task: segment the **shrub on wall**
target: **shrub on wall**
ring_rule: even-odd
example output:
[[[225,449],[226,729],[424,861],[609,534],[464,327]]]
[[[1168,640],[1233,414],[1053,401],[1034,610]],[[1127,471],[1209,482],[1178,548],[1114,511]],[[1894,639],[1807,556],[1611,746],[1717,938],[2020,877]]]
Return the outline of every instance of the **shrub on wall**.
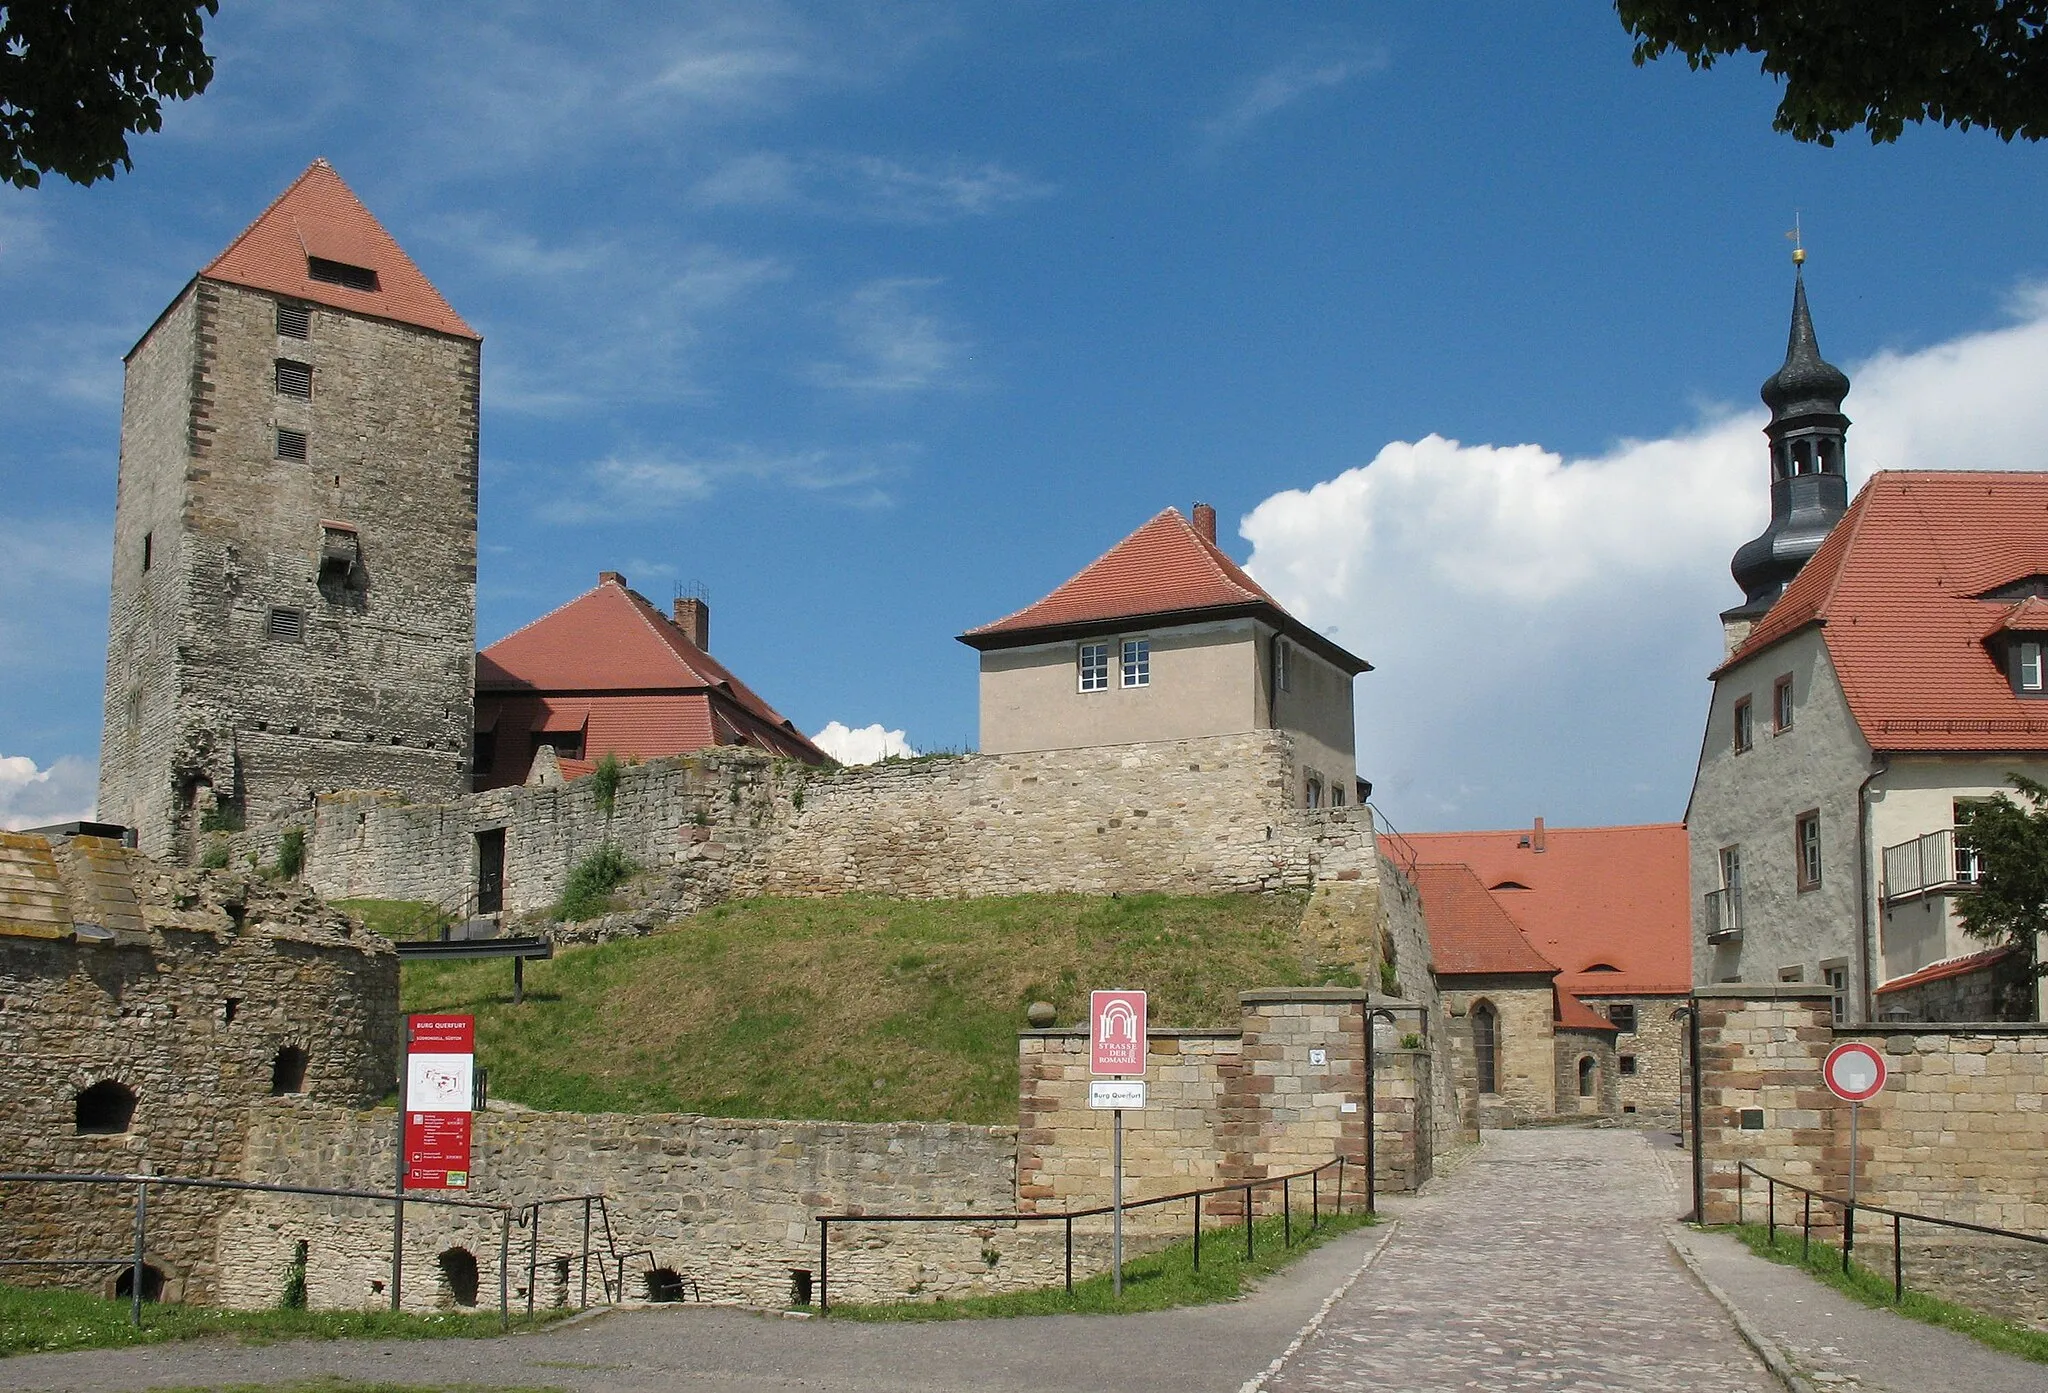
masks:
[[[296,826],[287,828],[280,838],[275,869],[276,878],[283,880],[296,879],[305,865],[306,839],[304,830]]]
[[[639,871],[638,866],[616,845],[606,842],[593,851],[571,871],[556,909],[556,917],[565,921],[580,921],[595,917],[611,907],[610,893]]]
[[[607,753],[596,764],[589,777],[596,806],[609,817],[613,813],[622,767],[615,754]]]

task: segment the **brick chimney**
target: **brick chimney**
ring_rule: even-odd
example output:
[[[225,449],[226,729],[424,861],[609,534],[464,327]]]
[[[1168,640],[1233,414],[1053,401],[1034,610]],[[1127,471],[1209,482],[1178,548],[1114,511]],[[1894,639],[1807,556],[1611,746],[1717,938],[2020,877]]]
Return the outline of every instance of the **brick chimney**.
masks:
[[[709,628],[710,622],[708,601],[698,597],[677,597],[673,602],[673,621],[686,637],[702,651],[709,652]]]
[[[598,578],[599,585],[611,584],[624,588],[628,585],[622,573],[611,571],[601,571]]]
[[[1546,846],[1545,819],[1541,816],[1537,816],[1534,820],[1531,841],[1531,848],[1534,853],[1544,853]]]
[[[1216,512],[1213,505],[1203,502],[1195,502],[1192,511],[1192,524],[1197,533],[1212,545],[1216,543],[1217,533],[1217,523]]]

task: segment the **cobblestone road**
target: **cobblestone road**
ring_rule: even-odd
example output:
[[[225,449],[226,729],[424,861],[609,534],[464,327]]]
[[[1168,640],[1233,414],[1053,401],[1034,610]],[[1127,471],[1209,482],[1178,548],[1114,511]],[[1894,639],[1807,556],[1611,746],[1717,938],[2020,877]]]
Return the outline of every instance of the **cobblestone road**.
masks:
[[[1707,1390],[1719,1393],[1777,1393],[1779,1386],[1740,1338],[1725,1313],[1673,1258],[1666,1241],[1670,1222],[1683,1206],[1645,1136],[1630,1131],[1568,1129],[1493,1133],[1471,1161],[1407,1205],[1385,1251],[1267,1388],[1270,1393],[1305,1393],[1309,1390],[1610,1389],[1644,1393]]]

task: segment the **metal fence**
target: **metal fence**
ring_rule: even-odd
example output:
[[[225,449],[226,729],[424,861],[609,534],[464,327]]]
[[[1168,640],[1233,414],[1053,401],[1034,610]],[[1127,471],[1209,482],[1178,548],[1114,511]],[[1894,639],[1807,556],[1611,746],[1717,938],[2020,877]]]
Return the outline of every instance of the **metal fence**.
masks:
[[[1754,1176],[1766,1183],[1766,1228],[1774,1248],[1779,1225],[1778,1190],[1788,1190],[1799,1196],[1799,1221],[1802,1237],[1802,1260],[1810,1260],[1816,1203],[1820,1205],[1822,1228],[1827,1228],[1829,1208],[1841,1210],[1841,1271],[1850,1272],[1857,1239],[1857,1219],[1860,1214],[1890,1218],[1893,1301],[1904,1299],[1904,1224],[1911,1222],[1983,1236],[2014,1240],[2048,1250],[2048,1236],[2024,1233],[1997,1227],[1926,1215],[1826,1193],[1771,1176],[1745,1160],[1738,1167],[1738,1223],[1746,1222],[1746,1176]]]
[[[391,1307],[400,1310],[404,1266],[402,1213],[405,1206],[414,1205],[490,1212],[499,1215],[498,1306],[502,1325],[509,1325],[510,1304],[511,1236],[513,1227],[531,1228],[528,1259],[527,1309],[532,1312],[539,1255],[540,1214],[544,1206],[580,1204],[583,1208],[582,1243],[582,1300],[587,1306],[593,1208],[602,1216],[607,1249],[617,1260],[617,1292],[623,1297],[625,1257],[612,1246],[604,1194],[593,1194],[550,1198],[517,1205],[434,1195],[143,1174],[28,1172],[0,1172],[0,1184],[133,1188],[132,1252],[111,1256],[74,1255],[52,1258],[0,1257],[0,1268],[128,1268],[132,1321],[140,1326],[146,1281],[150,1189],[246,1192],[364,1200],[393,1206]],[[600,1263],[600,1279],[608,1300],[614,1290],[608,1266]]]
[[[1280,1176],[1211,1186],[1127,1202],[1121,1207],[1127,1211],[1192,1200],[1193,1264],[1200,1271],[1202,1239],[1201,1200],[1210,1195],[1243,1194],[1243,1235],[1247,1260],[1255,1255],[1253,1194],[1258,1190],[1279,1186],[1282,1191],[1283,1243],[1292,1246],[1292,1184],[1307,1179],[1311,1198],[1311,1230],[1321,1225],[1321,1176],[1334,1167],[1337,1173],[1332,1214],[1341,1214],[1346,1165],[1357,1164],[1340,1155],[1317,1166]],[[1073,1288],[1074,1220],[1111,1215],[1115,1206],[1106,1204],[1077,1210],[958,1214],[840,1214],[819,1216],[818,1306],[821,1312],[829,1312],[829,1257],[831,1225],[866,1224],[993,1223],[1064,1223],[1065,1288],[1070,1294]]]

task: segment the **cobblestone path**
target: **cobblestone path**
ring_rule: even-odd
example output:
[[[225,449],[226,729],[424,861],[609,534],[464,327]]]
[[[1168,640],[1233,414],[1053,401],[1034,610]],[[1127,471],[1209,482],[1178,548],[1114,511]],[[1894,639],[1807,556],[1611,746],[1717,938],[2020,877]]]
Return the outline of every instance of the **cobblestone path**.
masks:
[[[1565,1129],[1491,1133],[1479,1154],[1404,1208],[1389,1245],[1294,1358],[1265,1386],[1270,1393],[1305,1393],[1309,1390],[1613,1389],[1641,1393],[1712,1389],[1714,1393],[1771,1393],[1779,1388],[1712,1298],[1691,1279],[1670,1252],[1665,1234],[1683,1205],[1645,1136],[1630,1131]]]

